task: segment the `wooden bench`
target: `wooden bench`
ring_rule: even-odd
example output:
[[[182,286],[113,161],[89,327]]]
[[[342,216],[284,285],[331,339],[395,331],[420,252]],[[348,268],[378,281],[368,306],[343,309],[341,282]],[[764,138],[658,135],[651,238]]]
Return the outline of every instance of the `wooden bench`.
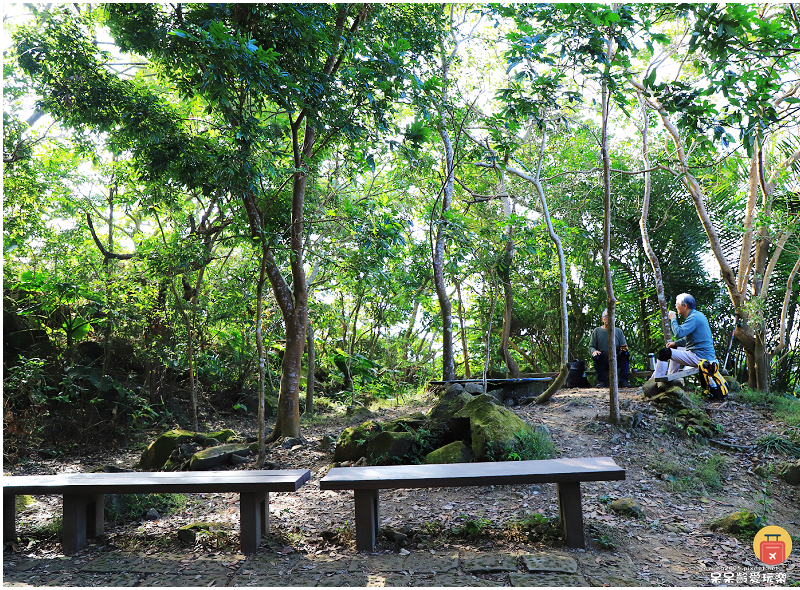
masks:
[[[300,488],[310,477],[310,470],[264,470],[197,472],[70,473],[51,475],[21,476],[2,476],[3,497],[4,541],[16,540],[15,519],[16,515],[15,500],[16,495],[63,495],[63,525],[62,546],[64,553],[74,553],[85,547],[87,537],[102,536],[104,528],[104,494],[191,493],[225,493],[232,492],[240,494],[240,514],[241,548],[243,553],[253,553],[259,547],[262,535],[269,530],[269,492],[292,492]]]
[[[581,502],[580,482],[619,480],[625,479],[625,470],[614,463],[611,457],[581,458],[543,460],[475,463],[354,467],[332,468],[320,482],[321,490],[354,490],[356,541],[358,551],[374,551],[376,535],[379,531],[379,490],[386,489],[477,486],[521,484],[558,483],[559,510],[567,547],[585,548]]]
[[[655,377],[654,380],[656,382],[670,382],[697,374],[700,370],[696,367],[690,367],[690,368],[679,371],[660,377]]]

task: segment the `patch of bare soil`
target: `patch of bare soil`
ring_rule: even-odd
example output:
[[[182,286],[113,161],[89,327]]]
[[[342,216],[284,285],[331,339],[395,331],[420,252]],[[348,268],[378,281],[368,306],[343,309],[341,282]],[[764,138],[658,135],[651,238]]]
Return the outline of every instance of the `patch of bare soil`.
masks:
[[[608,390],[595,389],[561,390],[548,405],[511,408],[530,423],[547,425],[561,457],[609,456],[628,471],[625,481],[582,484],[587,550],[572,550],[585,566],[624,571],[644,585],[682,586],[708,585],[710,572],[738,569],[763,568],[750,547],[731,536],[710,531],[709,525],[720,517],[744,509],[762,512],[763,480],[753,472],[756,467],[782,459],[753,449],[746,451],[698,444],[681,433],[669,416],[656,411],[635,387],[619,391],[623,414],[639,414],[640,424],[626,431],[603,421],[608,414]],[[381,496],[381,525],[407,532],[410,549],[502,549],[521,553],[548,549],[559,544],[552,535],[532,535],[512,523],[546,517],[556,520],[558,512],[555,484],[382,491]],[[333,456],[319,444],[325,434],[336,438],[349,423],[344,415],[318,417],[303,426],[306,445],[270,449],[266,458],[280,468],[309,468],[312,479],[296,493],[270,494],[271,539],[260,552],[355,554],[352,492],[320,491],[319,482],[328,469]],[[238,494],[196,494],[174,515],[106,527],[106,535],[87,551],[100,552],[112,548],[150,552],[171,549],[204,553],[236,553],[238,545]],[[42,496],[19,514],[17,527],[22,541],[14,550],[33,556],[58,555],[61,550],[57,535],[46,528],[60,514],[60,497]],[[734,400],[712,410],[713,419],[724,427],[722,438],[732,444],[749,445],[769,432],[781,432],[767,409],[743,405]],[[140,449],[91,456],[28,461],[3,467],[7,475],[87,471],[103,465],[132,466],[139,457]],[[773,476],[768,485],[769,523],[783,527],[793,535],[800,535],[800,491]],[[216,523],[220,531],[191,548],[176,539],[178,527],[199,521]],[[207,431],[227,426],[245,437],[258,433],[254,420],[229,417],[206,423]],[[608,504],[618,498],[634,498],[646,515],[638,518],[613,513]],[[375,410],[381,420],[429,408],[430,402]],[[789,574],[788,581],[800,579],[800,546],[779,569]],[[389,552],[405,549],[381,537],[378,550]]]

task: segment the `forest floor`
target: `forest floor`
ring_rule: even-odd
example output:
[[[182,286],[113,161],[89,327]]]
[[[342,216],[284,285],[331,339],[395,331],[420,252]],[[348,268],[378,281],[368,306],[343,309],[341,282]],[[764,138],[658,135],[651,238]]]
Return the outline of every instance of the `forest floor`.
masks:
[[[457,556],[466,564],[469,556],[501,554],[513,559],[540,552],[576,559],[580,579],[521,580],[509,569],[476,569],[430,584],[426,578],[409,578],[411,585],[572,585],[711,586],[723,579],[729,586],[800,585],[800,546],[779,566],[767,567],[756,558],[752,546],[732,536],[709,530],[713,521],[742,509],[761,513],[764,482],[753,470],[783,458],[753,449],[747,452],[701,445],[675,431],[668,417],[655,410],[636,387],[619,391],[622,413],[642,412],[643,421],[636,429],[622,430],[602,421],[608,413],[608,390],[590,389],[561,390],[548,405],[510,408],[530,423],[547,425],[561,457],[610,456],[628,472],[624,481],[582,484],[584,522],[587,533],[587,550],[567,549],[551,539],[531,540],[512,524],[539,515],[557,519],[556,484],[381,491],[381,525],[411,528],[409,544],[399,548],[381,536],[377,552],[385,556]],[[304,447],[270,449],[267,459],[280,468],[309,468],[312,479],[296,493],[270,493],[271,536],[254,557],[238,556],[238,494],[196,494],[171,516],[106,527],[106,535],[74,558],[64,557],[51,524],[61,511],[59,496],[36,496],[36,502],[19,513],[16,521],[21,542],[4,553],[4,584],[106,585],[77,567],[55,578],[41,573],[42,564],[78,560],[78,566],[107,555],[170,555],[222,561],[229,572],[206,585],[276,585],[276,580],[253,578],[253,558],[279,557],[276,572],[292,571],[291,561],[304,557],[347,563],[337,580],[295,580],[295,585],[374,585],[365,577],[348,579],[343,572],[369,569],[354,548],[352,492],[320,491],[318,483],[329,467],[333,456],[318,444],[324,435],[337,437],[349,421],[344,414],[319,416],[303,424]],[[744,404],[734,398],[713,411],[714,420],[724,427],[722,438],[732,444],[749,445],[770,432],[779,434],[783,425],[773,422],[769,408]],[[105,464],[131,468],[141,454],[140,448],[89,456],[29,461],[4,466],[4,474],[33,474],[88,471]],[[784,527],[796,540],[800,534],[800,490],[773,476],[767,485],[770,524]],[[177,528],[198,521],[217,523],[222,534],[212,535],[192,548],[176,538]],[[233,416],[206,423],[208,432],[225,426],[244,436],[257,434],[255,420]],[[430,408],[431,398],[373,410],[381,420]],[[644,511],[644,517],[620,516],[609,509],[609,501],[632,497]],[[169,578],[126,577],[132,585],[186,585]],[[474,524],[472,537],[463,533],[466,522]],[[249,584],[242,583],[242,572],[250,572]],[[384,585],[410,585],[396,580]],[[161,432],[150,432],[150,441]]]

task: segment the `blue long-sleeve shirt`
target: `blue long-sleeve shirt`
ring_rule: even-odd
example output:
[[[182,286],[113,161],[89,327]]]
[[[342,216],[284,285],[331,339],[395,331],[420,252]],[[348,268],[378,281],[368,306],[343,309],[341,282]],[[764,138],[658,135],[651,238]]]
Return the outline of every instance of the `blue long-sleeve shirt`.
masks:
[[[678,325],[677,318],[671,320],[670,325],[673,333],[678,340],[676,344],[685,346],[687,350],[692,352],[701,358],[710,361],[715,361],[715,355],[712,336],[709,324],[706,317],[700,312],[696,310],[692,310],[682,323]],[[682,344],[680,340],[684,341]]]

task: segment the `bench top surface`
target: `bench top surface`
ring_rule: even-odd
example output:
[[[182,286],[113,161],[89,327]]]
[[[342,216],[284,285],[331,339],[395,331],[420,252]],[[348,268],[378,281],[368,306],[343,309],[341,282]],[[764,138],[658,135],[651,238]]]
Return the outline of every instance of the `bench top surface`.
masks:
[[[3,495],[34,494],[94,493],[211,492],[248,492],[271,491],[276,492],[297,491],[310,477],[310,470],[295,469],[291,470],[270,470],[171,472],[78,473],[64,473],[52,475],[2,476]]]
[[[324,490],[369,489],[475,486],[503,484],[558,483],[571,482],[625,480],[625,470],[617,465],[611,457],[595,457],[525,461],[416,465],[349,467],[332,468],[320,482],[320,488]]]

